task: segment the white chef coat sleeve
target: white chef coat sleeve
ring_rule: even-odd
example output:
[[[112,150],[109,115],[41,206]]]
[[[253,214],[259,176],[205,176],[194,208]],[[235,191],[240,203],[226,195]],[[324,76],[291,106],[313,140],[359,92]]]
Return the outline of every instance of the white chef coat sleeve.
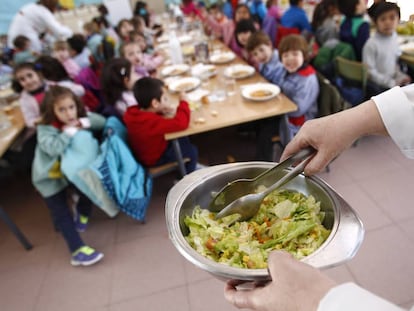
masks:
[[[395,87],[385,92],[373,97],[372,98],[376,105],[386,128],[390,136],[406,157],[414,159],[414,84],[403,87]]]
[[[73,34],[72,30],[68,27],[60,23],[56,18],[52,12],[45,8],[44,13],[43,12],[44,16],[43,22],[45,23],[47,29],[56,39],[60,40],[64,40],[72,36]]]
[[[333,288],[326,294],[320,302],[317,311],[365,311],[369,310],[382,311],[403,311],[405,310],[380,297],[360,287],[354,283],[344,283]]]

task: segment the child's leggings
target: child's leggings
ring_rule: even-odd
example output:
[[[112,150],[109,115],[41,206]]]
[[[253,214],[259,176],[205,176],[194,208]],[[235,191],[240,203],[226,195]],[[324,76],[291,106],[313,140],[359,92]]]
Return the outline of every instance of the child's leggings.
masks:
[[[85,245],[75,227],[73,216],[71,212],[68,204],[67,191],[68,187],[55,194],[49,197],[44,198],[46,202],[47,206],[50,210],[54,224],[59,229],[67,243],[71,253],[75,251],[80,247]],[[89,216],[91,212],[92,202],[85,196],[82,193],[78,192],[80,197],[77,205],[77,209],[79,213],[85,216]]]
[[[179,143],[183,158],[190,158],[190,161],[186,163],[186,169],[187,173],[194,171],[196,167],[198,159],[198,152],[197,147],[192,144],[191,143],[188,137],[179,138]],[[158,160],[157,165],[161,165],[166,163],[173,162],[177,161],[172,142],[169,142],[167,148],[164,152],[160,159]]]

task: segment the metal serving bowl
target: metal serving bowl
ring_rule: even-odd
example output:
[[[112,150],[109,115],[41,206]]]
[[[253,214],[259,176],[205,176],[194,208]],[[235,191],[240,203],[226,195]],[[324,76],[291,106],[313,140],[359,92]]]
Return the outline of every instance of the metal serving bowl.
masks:
[[[184,238],[188,233],[188,229],[184,223],[184,217],[191,214],[195,206],[199,205],[207,209],[212,198],[212,192],[217,192],[229,182],[241,178],[251,178],[272,167],[275,163],[265,162],[245,162],[214,166],[194,172],[188,175],[179,182],[169,191],[166,201],[166,220],[170,238],[177,249],[185,258],[200,268],[224,280],[233,279],[249,281],[265,281],[270,279],[267,269],[252,269],[236,268],[208,259],[195,251]],[[332,231],[325,242],[312,254],[301,260],[317,268],[326,268],[338,265],[352,258],[360,247],[364,234],[363,224],[355,212],[344,199],[322,180],[316,177],[307,177],[300,175],[281,188],[296,190],[306,195],[313,195],[315,199],[321,202],[321,208],[326,214],[323,225]]]

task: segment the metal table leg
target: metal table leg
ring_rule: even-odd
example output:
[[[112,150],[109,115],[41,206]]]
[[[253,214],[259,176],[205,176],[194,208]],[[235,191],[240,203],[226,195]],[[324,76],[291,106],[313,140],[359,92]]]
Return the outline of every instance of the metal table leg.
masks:
[[[17,238],[19,240],[26,250],[28,250],[32,249],[32,245],[27,239],[24,235],[6,213],[0,205],[0,217],[6,224],[12,232]]]
[[[176,155],[176,159],[178,163],[181,176],[184,177],[186,174],[186,170],[182,154],[178,139],[173,139],[172,142],[175,154]]]

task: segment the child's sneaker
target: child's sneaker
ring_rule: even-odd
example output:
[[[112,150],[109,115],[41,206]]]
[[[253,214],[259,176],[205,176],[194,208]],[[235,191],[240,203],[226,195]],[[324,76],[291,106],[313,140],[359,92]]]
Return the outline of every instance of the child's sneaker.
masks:
[[[196,165],[195,171],[196,170],[198,170],[209,167],[207,165],[203,165],[203,164],[197,162]]]
[[[81,214],[77,212],[76,211],[74,219],[75,227],[78,232],[85,232],[87,228],[88,222],[88,217]]]
[[[96,263],[101,260],[104,256],[104,254],[88,246],[83,246],[78,249],[78,250],[73,253],[72,252],[71,264],[74,266],[80,266],[78,265],[88,266]]]

